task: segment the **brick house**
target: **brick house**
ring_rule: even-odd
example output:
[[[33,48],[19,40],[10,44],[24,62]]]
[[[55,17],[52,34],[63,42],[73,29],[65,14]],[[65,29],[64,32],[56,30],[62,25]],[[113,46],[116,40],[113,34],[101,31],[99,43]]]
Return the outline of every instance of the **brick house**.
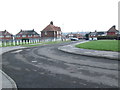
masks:
[[[35,31],[33,30],[35,29],[31,30],[24,30],[20,29],[22,30],[17,34],[15,36],[15,40],[36,40],[40,39],[40,38],[39,34]]]
[[[120,31],[116,30],[116,26],[115,25],[113,26],[107,31],[107,35],[117,35],[119,32]]]
[[[55,39],[60,38],[61,38],[62,35],[61,28],[53,25],[53,24],[52,20],[49,25],[44,28],[41,32],[41,38],[57,38]]]
[[[0,31],[0,40],[3,41],[12,40],[13,39],[13,35],[11,34],[6,30],[2,31]]]

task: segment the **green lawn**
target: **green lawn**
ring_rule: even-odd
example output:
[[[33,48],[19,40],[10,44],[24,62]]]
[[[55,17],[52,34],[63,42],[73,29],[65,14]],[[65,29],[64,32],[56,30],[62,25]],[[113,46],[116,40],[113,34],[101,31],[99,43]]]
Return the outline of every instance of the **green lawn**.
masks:
[[[118,42],[120,45],[120,40],[99,40],[97,41],[92,41],[84,43],[77,45],[76,46],[76,47],[86,49],[100,50],[109,51],[120,51],[120,48],[118,48]]]

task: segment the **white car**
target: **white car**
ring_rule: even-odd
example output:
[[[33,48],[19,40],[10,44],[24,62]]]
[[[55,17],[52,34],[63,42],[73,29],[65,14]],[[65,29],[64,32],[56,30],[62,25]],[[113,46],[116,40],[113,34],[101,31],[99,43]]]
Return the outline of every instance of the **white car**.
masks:
[[[76,38],[71,38],[71,41],[78,41],[80,39]]]

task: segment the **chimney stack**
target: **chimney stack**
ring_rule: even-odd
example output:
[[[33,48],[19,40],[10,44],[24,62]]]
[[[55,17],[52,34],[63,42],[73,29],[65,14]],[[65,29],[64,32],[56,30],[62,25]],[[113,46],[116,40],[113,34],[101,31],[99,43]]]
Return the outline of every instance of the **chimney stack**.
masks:
[[[114,28],[116,28],[115,24],[113,27]]]
[[[53,25],[53,21],[51,21],[50,24]]]

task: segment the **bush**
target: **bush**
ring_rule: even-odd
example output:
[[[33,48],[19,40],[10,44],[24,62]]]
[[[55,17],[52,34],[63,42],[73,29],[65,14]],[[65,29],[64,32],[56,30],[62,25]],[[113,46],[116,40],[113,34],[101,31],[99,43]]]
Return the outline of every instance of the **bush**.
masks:
[[[111,40],[116,39],[117,40],[118,39],[117,35],[115,36],[98,36],[97,38],[98,40],[105,39],[110,39]]]

